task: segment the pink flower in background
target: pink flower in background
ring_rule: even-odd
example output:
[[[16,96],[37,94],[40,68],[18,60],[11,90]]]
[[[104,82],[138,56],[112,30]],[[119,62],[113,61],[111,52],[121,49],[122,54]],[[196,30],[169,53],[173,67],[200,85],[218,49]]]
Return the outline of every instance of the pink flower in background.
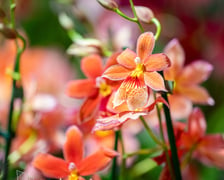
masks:
[[[190,113],[192,109],[192,103],[208,105],[214,105],[214,101],[207,91],[204,87],[200,86],[200,82],[201,83],[207,80],[213,69],[212,65],[207,62],[200,60],[195,61],[189,64],[184,67],[185,58],[183,49],[179,43],[176,39],[170,41],[163,52],[170,58],[171,62],[171,67],[167,68],[164,72],[165,78],[167,80],[173,81],[174,85],[173,94],[169,95],[169,99],[171,111],[173,118],[177,119],[186,118]]]

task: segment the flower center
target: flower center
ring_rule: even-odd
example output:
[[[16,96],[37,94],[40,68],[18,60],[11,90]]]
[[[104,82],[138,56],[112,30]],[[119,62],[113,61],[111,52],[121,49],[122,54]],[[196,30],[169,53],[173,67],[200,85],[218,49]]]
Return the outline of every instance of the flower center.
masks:
[[[110,135],[114,132],[111,130],[108,130],[104,131],[95,131],[96,136],[99,137],[105,137]]]
[[[68,168],[70,172],[69,178],[68,176],[68,180],[78,180],[78,176],[76,167],[75,163],[71,162],[71,164],[70,162]]]
[[[96,85],[99,89],[100,94],[104,97],[105,97],[111,94],[112,91],[110,86],[106,83],[105,79],[101,78],[102,77],[97,77],[96,81]]]
[[[132,77],[136,78],[137,76],[139,78],[144,72],[145,67],[144,69],[144,64],[141,63],[141,61],[139,57],[137,57],[135,58],[136,68],[132,71],[131,76]]]

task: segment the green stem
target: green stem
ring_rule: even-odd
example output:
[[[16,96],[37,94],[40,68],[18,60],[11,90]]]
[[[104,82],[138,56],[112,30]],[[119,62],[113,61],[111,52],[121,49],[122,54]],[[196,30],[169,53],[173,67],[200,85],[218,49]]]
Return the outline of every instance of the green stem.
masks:
[[[135,22],[136,24],[137,20],[136,18],[131,18],[126,15],[121,11],[117,8],[115,11],[117,14],[126,19],[132,22]]]
[[[139,28],[143,34],[144,30],[144,29],[141,24],[139,20],[138,19],[134,5],[132,0],[129,0],[129,2],[131,6],[134,16],[137,20],[136,23],[138,24]]]
[[[138,19],[135,8],[134,7],[133,1],[131,0],[129,0],[129,2],[131,6],[133,12],[134,18],[129,17],[117,8],[117,9],[114,10],[114,12],[115,12],[122,17],[132,22],[134,22],[138,24],[139,28],[142,33],[144,32],[144,29],[141,24],[139,20]]]
[[[146,130],[152,139],[159,145],[163,147],[166,146],[166,145],[157,138],[154,134],[151,129],[145,121],[143,117],[144,116],[140,116],[140,119],[144,126]]]
[[[118,179],[118,173],[119,175],[118,170],[117,161],[117,157],[115,157],[114,159],[113,157],[112,168],[110,178],[110,180],[113,180]],[[119,135],[119,131],[115,131],[115,135],[114,150],[117,151],[118,149],[118,143]]]
[[[126,158],[124,158],[125,152],[124,142],[123,139],[122,132],[120,129],[119,137],[121,144],[122,151],[122,155],[123,159],[122,157],[121,171],[121,180],[125,180],[126,178],[126,173],[125,175],[126,169]]]
[[[166,123],[168,135],[171,151],[171,155],[173,167],[175,174],[175,176],[176,180],[180,180],[182,179],[181,174],[179,161],[177,152],[177,148],[176,146],[174,132],[171,117],[169,109],[164,103],[163,106],[163,107],[166,119]],[[166,93],[164,93],[163,92],[162,96],[168,103],[168,97]]]
[[[21,85],[20,79],[14,79],[13,77],[12,87],[12,91],[9,109],[8,119],[7,126],[7,138],[5,138],[6,143],[5,148],[4,163],[3,180],[7,180],[8,179],[8,175],[9,165],[8,158],[10,151],[12,140],[14,138],[15,134],[15,132],[12,125],[13,121],[14,101],[18,98],[22,100],[23,102],[23,89]],[[19,69],[20,65],[20,61],[21,55],[25,49],[26,45],[25,39],[19,34],[17,34],[17,38],[21,39],[23,43],[23,47],[21,49],[19,46],[18,39],[15,40],[17,49],[14,67],[14,72],[20,74],[20,70]],[[10,0],[10,10],[11,24],[13,29],[15,29],[15,12],[14,12],[16,4],[15,4],[14,0]],[[19,81],[19,86],[18,84]]]
[[[157,18],[152,18],[151,22],[154,23],[157,29],[156,30],[155,39],[156,41],[159,37],[161,33],[161,25]]]
[[[8,137],[8,133],[1,129],[0,130],[0,136],[1,136],[5,139],[9,138]]]
[[[157,105],[159,104],[156,104],[157,116],[158,116],[160,131],[161,138],[163,142],[164,144],[165,142],[165,140],[163,131],[162,120],[159,106]],[[170,158],[168,151],[168,149],[165,145],[164,150],[163,148],[166,158],[167,166],[168,166],[172,179],[174,179],[173,169],[172,166]],[[154,99],[156,99],[156,94],[154,91],[153,96],[154,94]]]
[[[161,147],[157,147],[155,148],[145,149],[141,149],[135,152],[130,153],[126,154],[123,155],[123,158],[126,158],[131,157],[137,155],[146,155],[154,153],[162,150],[162,148]]]

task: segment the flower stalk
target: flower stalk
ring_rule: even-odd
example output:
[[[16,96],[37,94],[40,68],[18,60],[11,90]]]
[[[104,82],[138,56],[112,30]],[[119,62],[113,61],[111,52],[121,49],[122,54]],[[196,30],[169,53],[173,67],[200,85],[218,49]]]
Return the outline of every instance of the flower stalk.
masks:
[[[165,105],[163,105],[163,107],[165,115],[167,129],[168,135],[171,151],[171,155],[172,163],[174,171],[174,175],[176,180],[181,180],[182,178],[181,176],[180,165],[177,152],[177,148],[176,146],[174,132],[171,117],[169,108]],[[168,97],[166,93],[164,93],[163,92],[162,96],[168,103]]]
[[[8,172],[9,168],[8,157],[9,155],[12,142],[12,140],[15,136],[15,130],[13,127],[13,119],[14,107],[14,103],[16,99],[21,99],[19,100],[23,101],[24,92],[21,84],[21,78],[19,75],[20,79],[16,78],[16,79],[12,77],[13,80],[12,85],[12,91],[9,109],[8,119],[7,126],[7,131],[4,136],[5,138],[6,143],[5,147],[4,164],[3,176],[3,180],[6,180],[8,177]],[[21,75],[20,74],[20,60],[21,56],[24,51],[26,46],[26,42],[24,38],[18,33],[17,34],[17,38],[15,39],[16,47],[17,48],[15,61],[14,68],[14,73]],[[15,8],[16,4],[15,4],[14,0],[11,0],[10,3],[10,7],[11,25],[14,30],[15,28]],[[19,45],[18,40],[19,38],[23,43],[22,49]],[[22,105],[20,110],[20,114],[22,110]],[[18,120],[20,116],[17,116]],[[17,123],[19,122],[17,121],[16,121]]]
[[[117,157],[114,157],[112,163],[112,168],[110,178],[110,180],[118,179],[118,173],[119,175],[118,171],[119,170],[118,168],[117,161]],[[120,132],[119,131],[115,131],[115,136],[114,147],[114,151],[117,151],[118,149],[118,142],[119,138],[120,134],[119,136]]]

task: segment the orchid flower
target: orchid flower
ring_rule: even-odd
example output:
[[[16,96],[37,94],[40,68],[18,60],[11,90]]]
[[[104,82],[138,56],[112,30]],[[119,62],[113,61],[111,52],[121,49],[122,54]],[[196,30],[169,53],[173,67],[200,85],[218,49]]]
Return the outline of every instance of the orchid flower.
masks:
[[[67,131],[66,136],[66,141],[63,148],[63,152],[65,160],[61,159],[62,158],[55,157],[49,154],[39,154],[33,161],[32,165],[42,172],[46,177],[55,178],[68,178],[68,180],[80,180],[84,179],[80,176],[86,176],[91,175],[103,169],[109,163],[111,159],[117,155],[117,153],[111,150],[103,148],[83,159],[83,153],[84,155],[83,147],[83,143],[82,134],[79,129],[75,126],[71,126]]]
[[[81,68],[87,79],[75,80],[70,81],[67,86],[66,90],[66,94],[71,97],[76,98],[86,98],[84,102],[81,107],[79,114],[79,118],[80,122],[84,122],[89,120],[95,116],[99,107],[100,101],[105,97],[109,96],[112,92],[112,88],[108,80],[105,79],[101,77],[102,74],[104,70],[103,64],[102,60],[100,56],[96,54],[93,54],[82,59],[81,64]],[[116,63],[116,59],[117,53],[116,53],[110,57],[112,58],[109,58],[105,67],[112,65]]]
[[[185,56],[184,55],[184,51],[182,47],[176,39],[173,39],[165,48],[164,53],[170,58],[171,62],[171,66],[164,70],[164,75],[166,80],[174,81],[174,85],[173,94],[169,96],[169,100],[170,104],[171,112],[174,119],[179,119],[187,117],[191,113],[192,109],[192,103],[195,103],[209,105],[214,105],[214,101],[212,97],[208,94],[207,90],[199,85],[203,81],[207,80],[213,69],[213,66],[207,62],[200,60],[195,61],[188,65],[184,67]]]
[[[163,78],[157,71],[161,71],[170,66],[170,62],[167,56],[163,53],[157,54],[151,54],[154,47],[155,42],[154,35],[150,32],[146,32],[141,35],[138,39],[137,46],[137,54],[128,48],[123,51],[117,58],[118,64],[110,67],[104,72],[103,77],[104,77],[110,80],[118,81],[123,80],[123,81],[116,93],[113,102],[114,107],[120,106],[123,102],[127,102],[128,108],[132,111],[144,107],[147,103],[149,95],[149,88],[150,88],[156,91],[166,91]]]

